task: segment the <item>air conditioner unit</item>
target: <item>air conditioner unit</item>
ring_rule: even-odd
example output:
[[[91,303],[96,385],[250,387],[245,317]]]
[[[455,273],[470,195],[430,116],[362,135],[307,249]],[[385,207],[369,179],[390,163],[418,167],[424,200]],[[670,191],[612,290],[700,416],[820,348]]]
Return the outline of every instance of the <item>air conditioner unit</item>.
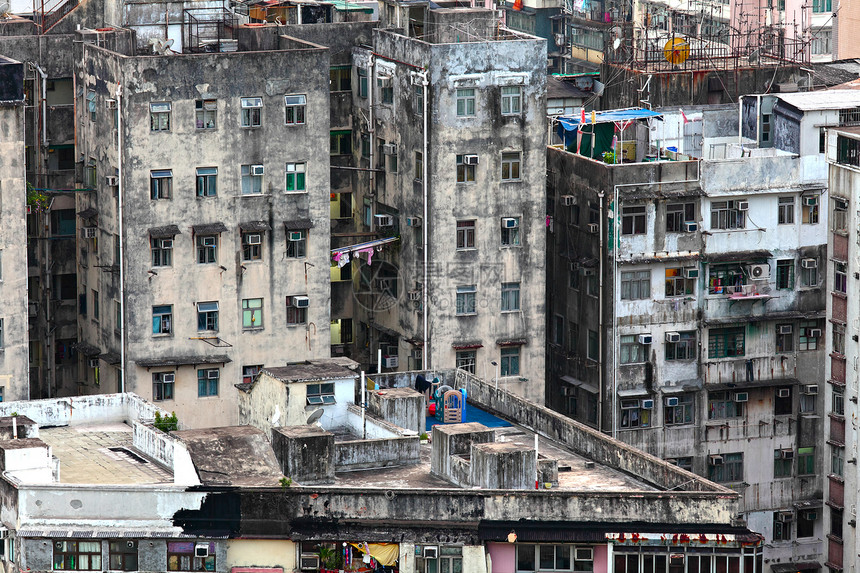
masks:
[[[297,242],[302,240],[303,238],[303,233],[300,231],[290,231],[288,234],[288,240],[292,242]]]
[[[257,245],[261,244],[261,235],[259,234],[250,234],[246,236],[246,243],[250,245]]]
[[[502,227],[508,229],[518,228],[519,223],[518,218],[502,218]]]
[[[777,390],[777,397],[780,398],[789,398],[791,394],[791,393],[790,389],[786,388],[782,388]]]
[[[677,397],[666,397],[665,400],[665,405],[670,407],[674,407],[679,405],[679,398]]]
[[[109,186],[114,187],[118,185],[118,177],[116,176],[107,176],[105,177],[106,185]]]
[[[81,237],[85,239],[94,239],[97,235],[97,227],[83,227],[81,230]]]
[[[117,109],[117,101],[114,99],[106,99],[105,104],[106,104],[106,108],[110,110],[114,110]]]
[[[818,196],[813,195],[810,195],[802,197],[802,202],[803,206],[812,207],[818,205]]]
[[[818,267],[818,260],[814,258],[805,258],[801,260],[801,264],[802,268],[807,269],[814,269]]]
[[[596,274],[595,273],[594,269],[586,268],[585,268],[581,271],[583,272],[583,276],[593,276]]]
[[[254,176],[263,176],[264,174],[264,166],[262,165],[252,165],[251,168],[251,175]]]
[[[318,572],[320,568],[319,556],[314,554],[302,554],[300,560],[300,569],[304,571],[307,570],[311,571]]]
[[[421,291],[415,290],[411,290],[413,291],[408,291],[408,299],[411,301],[419,301],[421,297]]]
[[[424,546],[422,555],[426,559],[438,559],[438,547],[434,546]]]
[[[783,459],[793,459],[794,457],[794,451],[791,449],[782,449],[784,450],[780,450],[780,458]]]
[[[709,461],[710,465],[714,465],[714,466],[723,464],[723,457],[720,455],[710,455],[709,457]]]
[[[294,296],[292,298],[293,306],[297,308],[309,308],[309,298],[306,296]]]
[[[557,33],[555,34],[554,35],[554,39],[556,46],[560,47],[564,47],[566,39],[564,34],[561,34]]]
[[[479,159],[478,155],[473,154],[469,154],[464,156],[463,160],[465,165],[478,165],[479,163]]]
[[[680,333],[676,332],[666,332],[665,339],[667,343],[676,343],[680,341]]]
[[[377,226],[382,227],[388,227],[393,226],[394,222],[392,215],[378,214],[375,217]]]
[[[99,366],[99,359],[97,358],[91,358],[88,360],[88,364],[89,368],[98,368]]]
[[[770,268],[768,264],[755,264],[751,265],[748,265],[747,268],[749,276],[754,279],[765,279],[769,278],[770,272]]]
[[[593,549],[589,547],[590,548],[575,548],[575,560],[580,561],[593,561]]]
[[[588,232],[594,234],[598,233],[599,231],[599,225],[596,223],[589,223],[588,226]]]
[[[392,86],[392,77],[390,76],[378,76],[378,83],[379,87],[386,88],[388,88]]]
[[[652,399],[643,399],[641,402],[641,408],[644,409],[649,409],[649,410],[654,408],[654,400]]]
[[[749,209],[749,202],[747,201],[738,201],[736,202],[737,210],[740,211],[748,211]]]
[[[386,144],[382,145],[382,153],[385,155],[395,155],[397,151],[396,146],[395,144]]]
[[[814,328],[807,331],[808,337],[813,338],[820,338],[822,334],[822,329],[821,329]]]
[[[650,345],[652,342],[652,335],[650,334],[642,334],[638,335],[638,343],[644,345]]]
[[[685,232],[697,232],[698,230],[698,223],[696,222],[685,222],[684,225]]]
[[[778,512],[774,515],[777,522],[785,523],[789,523],[793,521],[793,516],[791,512]]]
[[[207,247],[212,247],[216,246],[216,238],[214,237],[203,237],[202,240],[202,246]]]
[[[399,364],[398,356],[383,356],[383,366],[386,368],[397,368]]]
[[[175,374],[169,373],[171,374],[164,374],[162,377],[162,382],[165,383],[174,383],[175,381]]]
[[[810,384],[812,385],[805,385],[804,388],[804,394],[809,395],[817,395],[819,391],[819,387],[815,384]]]
[[[739,403],[741,403],[748,402],[749,398],[749,396],[748,392],[736,392],[733,396],[733,401]]]
[[[172,249],[173,247],[174,240],[172,239],[162,239],[160,243],[162,249]]]
[[[407,226],[412,227],[421,227],[422,221],[421,217],[408,217],[407,216],[406,221]]]
[[[195,557],[201,558],[210,556],[209,548],[210,549],[209,543],[196,543],[195,546],[194,553]]]
[[[699,269],[697,268],[685,268],[684,270],[684,274],[685,278],[690,279],[698,279],[699,277]]]
[[[573,206],[577,204],[577,200],[576,196],[572,195],[563,195],[561,198],[564,206]]]
[[[793,326],[789,324],[790,325],[779,325],[777,326],[777,330],[778,334],[782,335],[787,334],[791,334],[793,331]]]
[[[817,512],[815,511],[807,511],[805,512],[804,513],[804,518],[807,520],[811,521],[815,521],[817,518]]]

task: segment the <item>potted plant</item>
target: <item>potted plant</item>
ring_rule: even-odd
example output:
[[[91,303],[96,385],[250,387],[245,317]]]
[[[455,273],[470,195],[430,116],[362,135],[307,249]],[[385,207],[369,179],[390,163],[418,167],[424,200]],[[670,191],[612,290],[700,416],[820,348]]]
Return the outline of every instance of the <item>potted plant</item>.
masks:
[[[321,566],[321,573],[335,572],[338,571],[342,564],[342,555],[333,547],[326,545],[320,545],[319,547],[318,554]]]
[[[420,434],[419,439],[421,444],[425,444],[429,443],[429,438],[428,434],[425,432]]]

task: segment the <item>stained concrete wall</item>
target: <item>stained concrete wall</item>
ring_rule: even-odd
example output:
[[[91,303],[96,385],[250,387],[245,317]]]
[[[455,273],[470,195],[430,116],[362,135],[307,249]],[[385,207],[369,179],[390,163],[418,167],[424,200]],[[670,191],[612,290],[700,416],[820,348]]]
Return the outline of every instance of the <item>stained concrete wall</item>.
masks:
[[[420,445],[418,436],[411,437],[405,436],[385,439],[355,440],[336,443],[334,447],[334,462],[337,471],[348,471],[414,464],[420,463]]]

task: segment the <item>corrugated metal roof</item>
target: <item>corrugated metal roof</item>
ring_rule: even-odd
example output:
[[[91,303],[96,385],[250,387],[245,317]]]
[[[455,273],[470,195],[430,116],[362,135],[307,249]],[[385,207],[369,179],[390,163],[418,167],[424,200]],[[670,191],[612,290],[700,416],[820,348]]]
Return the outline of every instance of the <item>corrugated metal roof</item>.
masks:
[[[860,107],[860,91],[849,89],[835,89],[829,90],[810,92],[804,92],[780,94],[775,94],[777,98],[802,111],[832,110],[849,108]]]

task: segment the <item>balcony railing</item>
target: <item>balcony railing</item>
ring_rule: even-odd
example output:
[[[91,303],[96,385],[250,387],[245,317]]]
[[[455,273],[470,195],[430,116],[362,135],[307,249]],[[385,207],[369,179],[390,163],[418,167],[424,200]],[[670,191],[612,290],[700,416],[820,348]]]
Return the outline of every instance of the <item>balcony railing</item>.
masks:
[[[738,384],[740,388],[745,383],[773,381],[775,384],[781,381],[790,382],[796,380],[796,358],[792,355],[777,355],[773,356],[751,358],[739,357],[734,359],[706,362],[703,370],[704,384]]]

